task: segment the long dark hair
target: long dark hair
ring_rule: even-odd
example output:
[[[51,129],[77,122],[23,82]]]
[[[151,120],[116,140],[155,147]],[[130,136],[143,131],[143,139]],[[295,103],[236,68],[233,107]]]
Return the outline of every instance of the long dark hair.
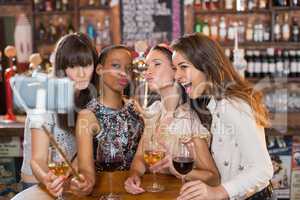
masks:
[[[97,65],[97,52],[92,42],[87,35],[80,33],[74,33],[63,36],[56,45],[55,54],[54,71],[54,75],[59,78],[65,77],[67,76],[65,70],[68,68],[72,68],[76,66],[80,66],[85,67],[89,65],[94,65],[94,69],[93,76],[95,75],[95,69]],[[87,88],[80,91],[78,96],[74,100],[76,109],[80,109],[84,108],[87,103],[91,100],[94,95],[91,88]],[[67,119],[67,114],[58,114],[58,122],[60,127],[66,130],[68,126]],[[76,112],[75,114],[75,120],[76,118]]]
[[[205,105],[198,105],[201,104],[208,104],[210,95],[219,100],[223,98],[234,99],[240,99],[246,102],[252,109],[257,123],[265,127],[269,126],[269,122],[268,113],[262,101],[263,96],[261,92],[255,90],[251,84],[246,80],[242,78],[234,68],[230,61],[226,56],[223,49],[217,42],[202,34],[194,33],[195,34],[186,35],[176,40],[172,44],[172,49],[181,53],[200,71],[204,73],[207,79],[208,84],[209,84],[204,93],[204,96],[192,101],[193,109],[197,112],[200,119],[211,124],[211,117],[210,113],[202,113],[203,111],[208,111]],[[201,113],[197,107],[203,108]]]

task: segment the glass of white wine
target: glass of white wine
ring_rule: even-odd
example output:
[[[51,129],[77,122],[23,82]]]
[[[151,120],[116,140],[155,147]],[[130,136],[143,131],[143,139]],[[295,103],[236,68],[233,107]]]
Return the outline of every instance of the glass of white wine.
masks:
[[[165,150],[161,144],[159,143],[158,138],[153,133],[153,129],[150,134],[148,136],[143,138],[143,155],[145,163],[150,167],[151,166],[155,164],[161,160],[165,157]],[[147,186],[146,187],[146,191],[151,192],[159,192],[164,190],[164,186],[158,183],[157,180],[156,174],[157,173],[153,172],[153,182],[151,185]]]
[[[62,157],[57,149],[52,146],[49,149],[49,150],[48,169],[56,176],[63,176],[67,175],[69,168],[68,164],[64,161],[63,157]],[[61,193],[57,198],[56,200],[64,200],[63,193]],[[64,153],[65,151],[66,150],[62,147],[61,147]]]

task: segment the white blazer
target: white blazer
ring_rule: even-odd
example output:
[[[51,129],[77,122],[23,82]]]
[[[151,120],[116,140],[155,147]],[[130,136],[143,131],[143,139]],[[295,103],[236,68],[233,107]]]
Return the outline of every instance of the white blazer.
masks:
[[[229,195],[230,199],[244,199],[265,188],[268,184],[273,175],[273,169],[271,160],[266,147],[265,135],[264,128],[256,123],[253,113],[249,105],[245,101],[237,99],[223,99],[219,101],[212,98],[208,104],[208,108],[212,114],[212,124],[211,128],[212,138],[212,155],[214,159],[221,176],[221,183]]]

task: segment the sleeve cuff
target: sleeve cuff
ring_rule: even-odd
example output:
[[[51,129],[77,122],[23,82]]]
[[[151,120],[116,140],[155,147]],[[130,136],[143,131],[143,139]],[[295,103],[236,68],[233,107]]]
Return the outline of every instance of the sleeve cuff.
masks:
[[[41,128],[43,124],[47,122],[45,114],[30,114],[28,115],[29,119],[29,128]]]
[[[228,182],[226,183],[222,183],[222,185],[227,192],[229,196],[229,199],[232,200],[238,200],[239,194],[237,190],[236,191],[236,186],[235,186],[232,184]]]

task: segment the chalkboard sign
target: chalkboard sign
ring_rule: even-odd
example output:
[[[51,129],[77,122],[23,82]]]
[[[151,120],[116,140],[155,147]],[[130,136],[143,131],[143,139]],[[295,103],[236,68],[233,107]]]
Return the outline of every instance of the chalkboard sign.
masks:
[[[163,42],[169,42],[172,40],[181,36],[183,32],[183,0],[120,0],[121,16],[121,20],[122,43],[129,46],[133,46],[134,42],[141,40],[147,41],[150,46]]]

